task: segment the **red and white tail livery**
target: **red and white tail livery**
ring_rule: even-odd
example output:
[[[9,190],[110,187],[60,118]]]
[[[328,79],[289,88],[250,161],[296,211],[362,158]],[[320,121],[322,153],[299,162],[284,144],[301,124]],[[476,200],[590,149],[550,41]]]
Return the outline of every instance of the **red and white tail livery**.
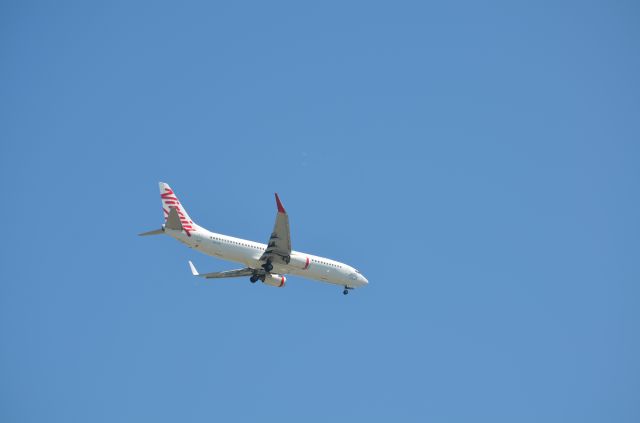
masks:
[[[168,184],[161,182],[159,184],[165,222],[169,216],[171,209],[175,209],[179,218],[182,228],[187,236],[191,236],[192,232],[196,231],[196,226],[180,202],[177,196]]]

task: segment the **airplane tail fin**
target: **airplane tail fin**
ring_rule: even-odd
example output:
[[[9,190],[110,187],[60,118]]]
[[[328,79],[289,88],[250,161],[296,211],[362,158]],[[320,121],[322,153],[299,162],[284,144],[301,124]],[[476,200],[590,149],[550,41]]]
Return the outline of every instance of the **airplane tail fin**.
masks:
[[[161,182],[159,184],[161,198],[165,220],[165,226],[170,229],[178,230],[182,229],[190,236],[191,232],[195,231],[197,226],[192,220],[174,192],[168,184]]]

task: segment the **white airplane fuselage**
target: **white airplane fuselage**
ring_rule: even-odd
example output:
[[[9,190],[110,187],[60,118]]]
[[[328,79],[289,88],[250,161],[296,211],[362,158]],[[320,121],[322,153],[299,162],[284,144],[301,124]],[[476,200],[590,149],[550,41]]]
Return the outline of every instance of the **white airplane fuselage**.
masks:
[[[160,229],[138,234],[142,236],[157,235],[167,235],[205,254],[225,260],[243,264],[246,268],[200,274],[190,260],[191,271],[194,276],[210,279],[248,277],[253,284],[259,280],[268,286],[283,287],[287,278],[283,275],[291,274],[319,281],[343,286],[345,296],[351,289],[367,285],[368,281],[358,270],[346,264],[325,258],[292,250],[290,232],[289,217],[276,192],[275,196],[277,211],[275,222],[268,244],[259,243],[212,232],[198,225],[192,220],[175,193],[168,184],[160,181],[159,186],[163,212],[165,216],[165,222]]]
[[[208,255],[225,260],[239,263],[254,269],[259,269],[261,265],[260,257],[267,248],[267,244],[246,240],[212,232],[195,224],[194,230],[188,235],[184,232],[165,228],[164,233],[174,238],[190,247]],[[278,263],[273,263],[273,273],[284,275],[291,274],[314,280],[343,286],[347,288],[355,288],[364,286],[368,284],[367,279],[354,268],[346,264],[329,259],[301,252],[292,251],[290,264]]]

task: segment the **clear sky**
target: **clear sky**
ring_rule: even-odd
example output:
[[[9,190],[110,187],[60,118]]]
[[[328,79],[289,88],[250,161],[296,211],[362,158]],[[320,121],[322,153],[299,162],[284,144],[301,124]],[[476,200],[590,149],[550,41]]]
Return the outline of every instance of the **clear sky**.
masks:
[[[165,2],[161,1],[57,2],[3,1],[0,10],[0,171],[2,186],[0,266],[0,420],[4,422],[330,422],[353,421],[520,422],[640,422],[640,9],[635,1],[473,2]],[[233,269],[236,265],[207,257],[165,237],[139,238],[135,234],[160,227],[162,219],[157,182],[170,182],[194,220],[211,230],[266,242],[276,213],[273,192],[278,191],[290,215],[293,248],[343,261],[361,269],[371,284],[344,297],[341,288],[291,277],[283,290],[246,280],[202,281],[190,276],[187,259],[204,272]]]

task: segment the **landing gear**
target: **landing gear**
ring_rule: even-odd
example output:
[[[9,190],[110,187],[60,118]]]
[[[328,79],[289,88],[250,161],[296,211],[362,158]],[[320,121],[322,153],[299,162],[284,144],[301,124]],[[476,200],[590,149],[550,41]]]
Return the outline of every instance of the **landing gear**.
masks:
[[[271,272],[272,269],[273,271],[273,266],[270,260],[269,260],[262,266],[266,272]]]
[[[259,278],[259,276],[255,274],[250,277],[250,282],[252,283],[256,283]]]
[[[347,295],[349,292],[349,290],[348,289],[344,289],[343,294],[343,295]]]
[[[290,264],[291,257],[290,256],[286,256],[282,258],[284,259],[283,260],[287,265]]]

